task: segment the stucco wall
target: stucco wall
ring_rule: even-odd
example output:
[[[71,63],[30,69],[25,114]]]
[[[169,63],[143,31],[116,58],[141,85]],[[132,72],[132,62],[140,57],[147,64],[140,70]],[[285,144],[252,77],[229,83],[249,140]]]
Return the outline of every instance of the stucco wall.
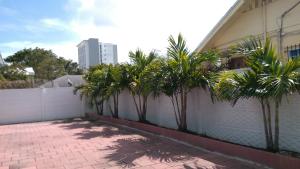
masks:
[[[9,124],[14,123],[29,122],[51,120],[78,117],[82,116],[84,112],[84,106],[78,95],[73,95],[73,88],[43,88],[45,89],[38,88],[33,89],[14,89],[0,90],[0,124]]]
[[[265,148],[265,141],[262,116],[259,103],[255,100],[240,100],[233,108],[228,102],[218,102],[212,103],[209,93],[200,89],[196,89],[191,91],[188,97],[188,109],[187,118],[189,130],[218,139],[249,146],[261,148]],[[300,106],[299,101],[300,97],[299,95],[295,95],[288,98],[288,104],[285,98],[283,101],[280,112],[280,148],[300,152],[300,114],[299,110]],[[170,99],[162,94],[162,95],[155,99],[151,97],[149,98],[147,114],[147,119],[151,122],[160,126],[176,129],[176,124],[172,106]],[[132,97],[126,89],[125,91],[121,93],[119,103],[119,112],[120,118],[134,120],[138,120]],[[105,115],[110,115],[107,108],[106,110]]]
[[[227,47],[236,43],[242,39],[247,37],[251,35],[255,36],[258,35],[262,35],[264,32],[263,12],[263,8],[259,7],[246,12],[241,12],[244,10],[241,10],[236,14],[228,21],[212,39],[209,43],[209,45],[205,47],[205,49],[214,48],[218,48],[222,49]],[[300,0],[277,0],[267,5],[266,10],[266,29],[268,33],[272,38],[273,45],[277,48],[278,44],[280,23],[280,18],[283,13],[290,8]],[[300,5],[299,5],[285,16],[283,24],[283,47],[294,45],[300,43],[300,22],[299,18],[300,14]]]

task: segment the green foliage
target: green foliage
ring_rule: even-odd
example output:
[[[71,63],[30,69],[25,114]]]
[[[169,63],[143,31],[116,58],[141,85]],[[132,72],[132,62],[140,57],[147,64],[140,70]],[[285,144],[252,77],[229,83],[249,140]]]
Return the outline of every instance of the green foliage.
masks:
[[[220,72],[218,75],[218,79],[217,83],[214,84],[213,88],[215,96],[217,96],[219,100],[224,101],[222,100],[229,101],[233,101],[233,103],[235,102],[236,98],[236,97],[240,95],[239,90],[239,85],[237,81],[236,82],[236,77],[239,76],[236,72],[232,71],[223,71],[225,72]]]
[[[192,89],[196,87],[201,87],[205,89],[211,85],[211,81],[210,76],[215,65],[218,59],[218,55],[215,51],[210,51],[202,53],[191,53],[187,47],[186,43],[181,34],[179,34],[176,41],[173,36],[169,36],[168,59],[162,69],[163,75],[161,89],[161,91],[170,97],[173,106],[177,124],[179,130],[187,130],[186,114],[187,108],[187,95],[190,91]]]
[[[2,74],[0,74],[0,81],[5,81],[6,80]]]
[[[103,105],[104,101],[108,101],[111,97],[113,100],[113,109],[109,103],[110,110],[113,117],[118,118],[118,98],[120,93],[127,84],[126,77],[126,65],[108,65],[102,64],[90,68],[88,72],[84,76],[86,83],[82,85],[75,87],[74,92],[80,91],[81,97],[88,99],[91,105],[96,107],[98,114],[103,114]]]
[[[49,50],[45,50],[41,48],[37,48],[33,49],[29,48],[30,49],[24,49],[17,52],[13,55],[9,56],[6,58],[5,57],[5,62],[9,63],[18,64],[27,67],[32,67],[36,73],[39,63],[40,63],[47,58],[56,58],[56,56],[53,52]]]
[[[25,80],[19,80],[9,81],[5,80],[1,81],[0,79],[0,89],[17,89],[28,88],[32,87],[32,82]]]
[[[38,77],[40,79],[54,80],[55,79],[58,77],[65,75],[66,73],[64,69],[64,65],[59,63],[55,58],[47,58],[37,65],[36,70],[39,70],[36,73],[36,77]]]
[[[148,55],[139,49],[129,52],[129,56],[131,60],[131,64],[111,65],[99,65],[91,68],[85,76],[87,83],[75,89],[80,90],[81,94],[90,98],[94,105],[102,105],[101,111],[97,108],[98,112],[103,112],[103,102],[108,101],[109,107],[113,117],[118,117],[118,97],[121,91],[127,86],[133,98],[137,113],[140,121],[147,122],[146,116],[147,108],[147,101],[150,95],[157,96],[162,92],[169,97],[171,101],[176,122],[179,130],[187,131],[187,113],[188,93],[194,88],[200,87],[204,89],[208,89],[213,96],[220,100],[231,101],[234,106],[239,99],[245,99],[254,98],[260,101],[263,118],[267,149],[274,151],[279,151],[279,106],[284,96],[300,91],[300,59],[291,60],[287,62],[281,61],[275,51],[269,39],[267,39],[264,43],[254,38],[246,40],[239,44],[232,50],[241,55],[245,56],[248,69],[240,73],[233,71],[228,71],[218,72],[220,68],[217,63],[219,58],[219,53],[212,50],[201,53],[194,53],[189,51],[181,34],[176,38],[170,36],[167,58],[159,58],[155,52],[148,53]],[[275,102],[274,109],[271,107],[270,100]],[[275,117],[274,122],[272,120],[272,110],[274,110]],[[113,99],[113,106],[110,105],[110,99]],[[272,125],[276,125],[273,131]]]
[[[79,67],[78,63],[74,62],[71,60],[67,60],[62,57],[59,57],[57,60],[58,63],[62,65],[63,65],[64,69],[66,74],[71,75],[79,75],[83,74],[83,70],[79,68]]]
[[[10,81],[21,80],[26,80],[27,78],[27,76],[26,76],[24,71],[21,69],[15,66],[11,66],[5,65],[1,67],[0,68],[0,76],[1,76],[0,80],[6,80]]]
[[[79,86],[76,86],[74,90],[74,94],[76,94],[79,90],[80,94],[80,97],[83,98],[83,97],[88,101],[91,106],[95,106],[98,114],[101,115],[103,114],[103,106],[104,98],[102,86],[104,86],[104,78],[103,80],[104,74],[103,69],[105,65],[99,65],[89,69],[89,71],[84,76],[86,83]]]
[[[123,66],[125,65],[107,65],[106,70],[105,68],[106,75],[104,81],[105,79],[105,84],[103,87],[104,92],[103,97],[104,95],[105,100],[109,100],[112,96],[113,102],[113,109],[109,103],[109,108],[111,113],[114,118],[118,118],[118,100],[120,92],[122,91],[127,84],[127,82],[125,78],[126,76],[126,68]]]
[[[234,103],[239,99],[257,98],[261,104],[266,140],[267,149],[275,152],[279,151],[279,107],[282,100],[283,96],[291,94],[300,91],[300,76],[299,72],[300,66],[300,59],[289,60],[288,62],[283,62],[277,54],[272,46],[270,39],[266,39],[265,43],[255,38],[250,38],[237,45],[237,52],[245,56],[246,58],[246,65],[250,68],[241,74],[235,73],[230,74],[226,73],[222,73],[219,77],[218,83],[215,86],[215,92],[219,99],[230,100]],[[271,117],[272,115],[270,101],[272,99],[275,103],[275,119],[273,123]],[[275,123],[275,129],[274,134],[272,124]]]
[[[113,99],[113,109],[108,100],[108,105],[113,117],[118,117],[118,97],[121,91],[126,87],[128,88],[133,98],[134,103],[140,122],[147,122],[146,116],[147,114],[147,102],[150,95],[157,96],[162,92],[169,96],[172,102],[177,123],[180,130],[187,130],[186,118],[187,102],[187,95],[194,87],[210,88],[215,80],[214,81],[216,67],[215,65],[218,58],[218,53],[214,51],[209,51],[202,53],[190,53],[183,38],[180,34],[177,41],[171,36],[169,40],[170,45],[168,49],[168,58],[164,58],[160,57],[153,51],[148,54],[139,49],[129,52],[130,64],[114,65],[99,65],[92,68],[89,71],[85,76],[86,82],[88,83],[76,89],[81,91],[82,95],[89,97],[91,97],[95,105],[97,98],[102,102],[102,101]]]
[[[58,58],[57,55],[50,50],[46,50],[41,48],[36,48],[32,49],[30,48],[28,49],[24,49],[19,51],[12,55],[5,58],[5,62],[12,64],[10,65],[12,66],[22,68],[28,67],[32,67],[35,73],[35,78],[40,79],[52,80],[60,76],[67,74],[82,74],[82,70],[78,69],[78,64],[73,62],[69,60],[65,60],[63,57]]]
[[[157,57],[157,55],[154,51],[150,52],[147,56],[142,50],[138,49],[135,51],[130,51],[129,53],[129,57],[131,60],[132,64],[128,66],[127,71],[128,69],[128,88],[132,94],[139,120],[143,122],[147,122],[146,118],[147,106],[147,100],[149,96],[153,91],[155,95],[159,91],[155,83],[154,84],[151,80],[155,79],[157,75],[156,75],[159,71],[158,67],[159,61],[156,61]]]

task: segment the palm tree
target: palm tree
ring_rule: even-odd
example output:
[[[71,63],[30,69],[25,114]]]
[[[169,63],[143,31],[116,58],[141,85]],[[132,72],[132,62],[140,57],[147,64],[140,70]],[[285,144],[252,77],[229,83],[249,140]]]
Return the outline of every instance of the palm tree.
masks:
[[[220,73],[218,83],[214,87],[215,93],[220,100],[232,101],[233,107],[239,99],[246,99],[253,98],[257,99],[260,103],[263,116],[264,128],[266,144],[268,150],[272,150],[273,144],[272,131],[271,120],[271,116],[269,99],[266,92],[263,87],[259,82],[259,74],[251,70],[246,70],[243,74],[239,74],[233,71],[228,71]]]
[[[89,83],[90,84],[86,84],[80,85],[75,87],[74,91],[73,91],[75,95],[79,90],[80,92],[80,97],[82,100],[84,96],[85,98],[86,99],[87,99],[91,107],[95,106],[96,108],[97,114],[102,115],[103,115],[103,102],[99,96],[97,89],[96,89],[97,87]]]
[[[261,41],[254,38],[251,38],[244,41],[237,45],[237,53],[246,56],[246,65],[250,68],[241,74],[234,73],[229,76],[223,85],[227,86],[231,86],[231,90],[224,91],[220,90],[223,87],[221,86],[214,90],[219,91],[218,95],[222,97],[229,96],[229,97],[225,99],[233,101],[233,106],[240,99],[245,99],[254,98],[260,101],[263,118],[265,137],[266,145],[268,150],[273,150],[273,144],[272,119],[269,100],[271,99],[270,92],[266,90],[262,84],[260,83],[261,75],[269,73],[269,69],[268,65],[276,56],[269,39],[268,38],[264,45]],[[227,75],[224,72],[220,77],[221,77],[219,82],[222,86],[222,78]]]
[[[277,58],[275,59],[274,59],[270,65],[270,73],[268,74],[262,74],[260,81],[260,83],[264,86],[265,90],[270,92],[270,94],[275,102],[275,125],[274,142],[274,146],[273,148],[275,152],[279,151],[279,107],[281,103],[283,96],[292,94],[298,91],[300,91],[300,82],[299,84],[300,75],[299,71],[300,67],[300,59],[289,60],[287,63],[283,63]]]
[[[286,63],[282,62],[272,46],[270,39],[266,39],[264,45],[261,41],[254,38],[247,39],[238,45],[238,53],[246,56],[246,65],[250,68],[241,74],[233,73],[230,74],[222,72],[215,90],[219,97],[219,98],[227,100],[232,100],[234,105],[238,99],[245,98],[255,98],[260,101],[263,117],[265,137],[267,149],[273,151],[279,151],[279,106],[283,96],[299,90],[299,72],[297,71],[300,67],[299,60],[291,60]],[[272,119],[270,100],[275,100],[275,135],[273,134]]]
[[[210,82],[208,76],[210,72],[208,68],[210,63],[216,63],[217,59],[217,55],[213,52],[201,53],[191,53],[187,47],[186,43],[181,34],[180,33],[176,41],[173,36],[169,37],[168,58],[166,65],[163,68],[162,92],[166,94],[171,100],[175,116],[175,119],[179,130],[183,131],[187,131],[187,118],[186,120],[187,112],[187,106],[188,98],[187,96],[191,89],[199,86],[206,89]]]
[[[88,73],[84,75],[84,80],[85,78],[86,83],[75,87],[74,92],[75,95],[79,90],[81,99],[84,97],[88,100],[91,106],[95,106],[96,108],[97,114],[102,115],[103,115],[103,103],[105,99],[103,94],[104,90],[103,91],[104,82],[102,77],[104,72],[102,70],[105,65],[99,65],[89,69]]]
[[[106,70],[105,84],[106,84],[104,87],[104,94],[105,100],[110,100],[108,99],[112,97],[113,101],[113,110],[112,108],[110,104],[110,102],[108,105],[113,118],[118,118],[118,110],[119,96],[121,92],[126,86],[126,78],[124,73],[125,69],[124,65],[120,65],[116,64],[118,65],[108,65]]]
[[[144,52],[139,49],[138,48],[135,52],[131,51],[129,53],[129,58],[131,59],[132,65],[131,65],[127,67],[128,75],[127,77],[129,78],[128,83],[128,89],[130,90],[136,109],[138,115],[139,121],[143,122],[147,122],[146,117],[148,96],[152,93],[152,91],[154,84],[147,79],[150,77],[146,76],[145,70],[146,71],[147,71],[147,67],[157,58],[157,54],[151,51],[149,55],[144,54]]]

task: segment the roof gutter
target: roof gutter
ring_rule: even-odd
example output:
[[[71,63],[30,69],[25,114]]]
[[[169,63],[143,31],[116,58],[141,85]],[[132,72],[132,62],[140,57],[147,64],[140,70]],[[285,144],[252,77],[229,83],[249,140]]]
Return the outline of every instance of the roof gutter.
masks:
[[[281,20],[279,34],[279,45],[280,45],[279,49],[279,53],[282,54],[284,53],[282,53],[283,49],[283,24],[285,16],[300,4],[300,1],[299,1],[290,8],[284,12],[281,16]]]
[[[237,0],[235,3],[227,12],[221,19],[217,24],[209,33],[204,39],[197,47],[194,51],[196,52],[200,52],[205,46],[212,38],[222,27],[232,16],[245,2],[245,0]]]

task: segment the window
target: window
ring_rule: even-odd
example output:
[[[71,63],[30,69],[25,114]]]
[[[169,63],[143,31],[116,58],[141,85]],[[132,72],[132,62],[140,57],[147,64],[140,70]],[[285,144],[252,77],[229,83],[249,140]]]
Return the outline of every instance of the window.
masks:
[[[296,45],[288,46],[286,52],[287,50],[287,54],[288,58],[292,58],[290,59],[296,58],[300,56],[300,44],[298,45]]]
[[[288,53],[289,58],[296,58],[300,56],[300,48],[298,49],[289,50]]]
[[[228,62],[228,68],[231,69],[238,69],[245,68],[246,66],[245,62],[245,58],[243,57],[238,57],[236,58],[231,58]]]

